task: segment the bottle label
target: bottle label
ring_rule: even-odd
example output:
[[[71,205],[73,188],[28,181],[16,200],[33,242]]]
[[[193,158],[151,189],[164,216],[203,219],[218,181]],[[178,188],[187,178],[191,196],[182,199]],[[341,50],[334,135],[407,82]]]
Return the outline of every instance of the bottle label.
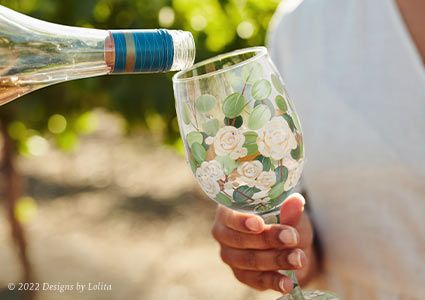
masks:
[[[156,72],[162,72],[170,70],[172,66],[174,57],[174,49],[172,36],[164,29],[156,30],[110,30],[113,44],[114,56],[113,73]]]

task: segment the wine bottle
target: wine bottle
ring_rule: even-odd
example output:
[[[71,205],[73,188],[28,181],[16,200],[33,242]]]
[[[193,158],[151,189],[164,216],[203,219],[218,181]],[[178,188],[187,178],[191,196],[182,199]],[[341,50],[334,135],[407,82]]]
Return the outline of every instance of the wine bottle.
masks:
[[[19,13],[0,5],[0,106],[34,90],[60,82],[109,74],[168,72],[187,68],[192,65],[195,57],[195,47],[193,37],[189,31],[157,29],[153,30],[103,30],[65,26],[42,21]]]

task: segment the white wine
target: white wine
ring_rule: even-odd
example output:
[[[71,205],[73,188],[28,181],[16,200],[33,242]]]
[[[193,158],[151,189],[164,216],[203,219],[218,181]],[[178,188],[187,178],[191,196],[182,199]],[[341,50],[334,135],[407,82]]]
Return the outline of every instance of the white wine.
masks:
[[[193,38],[190,32],[175,30],[156,29],[152,30],[103,30],[73,27],[49,23],[23,15],[0,5],[0,106],[34,90],[60,82],[109,74],[166,72],[188,68],[192,65],[195,57],[195,47]]]

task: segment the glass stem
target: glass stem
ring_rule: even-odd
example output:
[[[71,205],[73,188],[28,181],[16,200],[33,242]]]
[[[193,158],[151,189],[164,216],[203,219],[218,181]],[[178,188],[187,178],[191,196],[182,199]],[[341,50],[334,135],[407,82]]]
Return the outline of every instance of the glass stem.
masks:
[[[295,271],[291,270],[281,270],[280,273],[288,277],[292,280],[294,288],[293,289],[290,293],[291,296],[293,300],[306,300],[303,294],[300,286],[295,274]],[[280,224],[280,210],[262,216],[266,224]]]

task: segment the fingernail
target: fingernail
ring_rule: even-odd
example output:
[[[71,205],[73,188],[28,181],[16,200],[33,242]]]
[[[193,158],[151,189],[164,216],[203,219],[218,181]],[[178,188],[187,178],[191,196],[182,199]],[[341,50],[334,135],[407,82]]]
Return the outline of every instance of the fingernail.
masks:
[[[280,241],[287,245],[295,246],[298,242],[298,237],[294,229],[290,228],[286,229],[285,229],[280,232],[279,237]]]
[[[279,286],[280,290],[284,293],[288,293],[287,292],[285,288],[285,279],[286,278],[282,277],[279,282]]]
[[[304,206],[306,202],[304,196],[302,194],[298,193],[295,193],[292,195],[296,195],[302,202],[303,206]]]
[[[303,254],[300,249],[295,249],[295,250],[291,252],[288,256],[288,262],[293,266],[297,268],[301,268],[303,265],[302,260],[302,256]]]
[[[282,277],[279,282],[279,286],[280,290],[284,293],[286,293],[285,286],[285,279],[286,278]]]
[[[262,227],[261,221],[257,218],[253,217],[249,218],[245,221],[245,223],[246,227],[250,230],[256,232],[260,231]]]
[[[282,277],[279,282],[279,287],[283,294],[286,294],[292,291],[294,287],[292,280],[286,277]]]

